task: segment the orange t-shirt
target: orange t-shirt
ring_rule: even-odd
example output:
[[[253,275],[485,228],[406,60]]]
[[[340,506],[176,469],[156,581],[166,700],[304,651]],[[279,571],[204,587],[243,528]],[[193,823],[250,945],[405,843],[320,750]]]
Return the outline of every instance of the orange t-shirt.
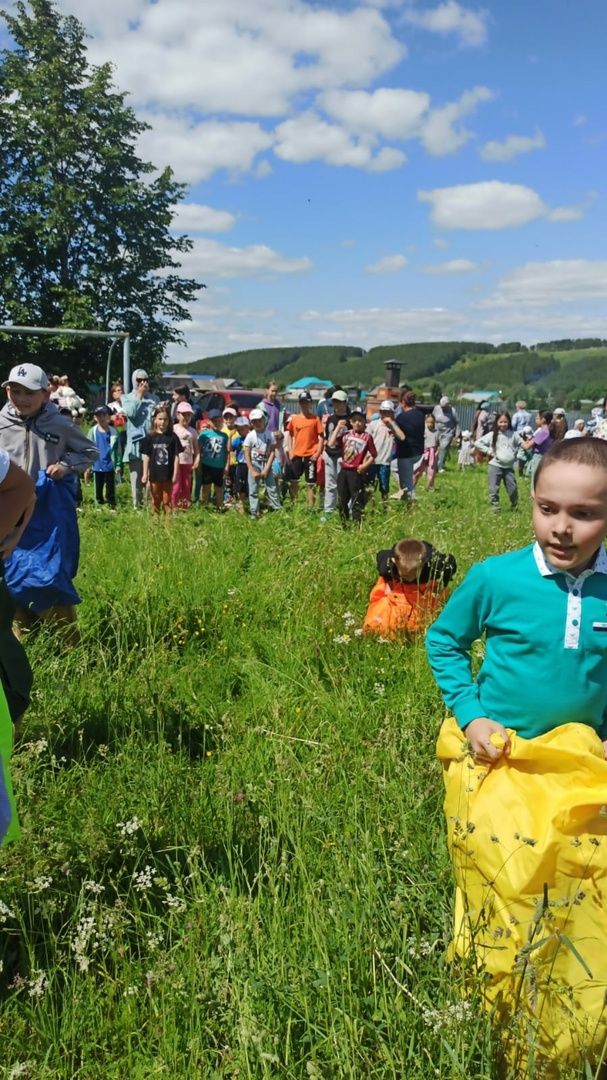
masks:
[[[318,417],[305,417],[302,413],[291,416],[287,424],[287,428],[292,440],[291,457],[311,457],[316,451],[318,447],[318,437],[324,435],[322,423]]]

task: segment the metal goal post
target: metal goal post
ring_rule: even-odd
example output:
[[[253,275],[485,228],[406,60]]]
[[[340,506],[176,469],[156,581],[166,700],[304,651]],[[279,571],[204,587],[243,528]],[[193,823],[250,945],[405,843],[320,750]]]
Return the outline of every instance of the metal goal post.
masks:
[[[125,393],[129,393],[130,383],[130,334],[122,331],[106,331],[86,330],[70,328],[57,328],[5,325],[0,325],[0,333],[33,335],[42,336],[49,335],[78,337],[101,338],[110,339],[106,369],[106,401],[109,401],[110,371],[111,361],[114,348],[118,342],[122,340],[123,352],[123,385]]]

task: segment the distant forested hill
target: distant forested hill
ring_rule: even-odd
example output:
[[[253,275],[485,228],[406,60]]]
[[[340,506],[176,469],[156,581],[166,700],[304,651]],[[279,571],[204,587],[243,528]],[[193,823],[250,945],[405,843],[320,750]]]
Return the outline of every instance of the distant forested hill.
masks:
[[[550,399],[564,404],[578,402],[581,398],[596,399],[607,394],[607,344],[601,339],[584,340],[567,339],[529,348],[514,342],[495,346],[489,343],[463,342],[428,342],[374,347],[367,352],[357,346],[290,347],[252,350],[206,358],[181,365],[176,369],[185,373],[195,372],[235,378],[245,386],[263,386],[272,378],[282,387],[305,376],[314,376],[347,386],[358,385],[366,389],[383,381],[385,361],[396,360],[402,364],[400,380],[433,397],[445,392],[456,397],[461,392],[483,389],[498,389],[504,399],[513,400],[520,396],[536,404]]]
[[[178,371],[206,373],[221,377],[237,378],[243,385],[263,385],[272,377],[282,386],[310,375],[347,385],[371,386],[383,381],[385,361],[395,359],[402,363],[401,382],[407,382],[442,371],[468,352],[492,352],[493,346],[482,343],[459,342],[423,343],[376,347],[366,352],[360,347],[342,346],[277,348],[252,350],[207,358],[178,366]]]

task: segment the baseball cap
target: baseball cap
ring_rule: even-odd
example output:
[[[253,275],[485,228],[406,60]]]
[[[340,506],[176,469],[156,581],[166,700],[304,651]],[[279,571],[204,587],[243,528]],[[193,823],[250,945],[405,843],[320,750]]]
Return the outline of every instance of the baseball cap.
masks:
[[[439,404],[442,407],[450,403],[450,400],[448,396],[445,395],[440,398]]]
[[[94,415],[105,415],[103,414],[109,415],[112,411],[105,405],[101,405],[96,407],[94,411]]]
[[[249,421],[246,417],[242,416],[237,416],[235,423],[237,427],[249,426]]]
[[[24,363],[15,366],[12,368],[6,381],[2,383],[3,388],[12,383],[18,384],[32,391],[41,390],[47,390],[49,385],[48,379],[43,369],[36,365],[29,363]]]
[[[299,394],[298,400],[301,402],[302,401],[312,401],[312,399],[311,395],[308,391],[304,391]]]
[[[190,403],[186,401],[182,401],[177,405],[176,412],[182,414],[193,413],[193,407]]]
[[[382,401],[380,405],[380,411],[391,412],[395,412],[394,404],[391,400],[387,399]]]
[[[217,409],[210,409],[207,414],[209,420],[214,420],[222,416],[221,410]]]
[[[335,401],[348,402],[348,397],[346,392],[342,390],[335,390],[332,395],[332,400]]]
[[[249,418],[251,421],[256,420],[267,420],[265,413],[260,409],[256,408],[250,411]]]
[[[561,407],[558,407],[553,410],[553,416],[565,416],[566,414],[565,409]]]
[[[366,415],[364,411],[360,408],[356,408],[350,412],[350,419],[354,419],[358,417],[362,418],[366,420]]]
[[[230,415],[237,416],[237,410],[230,406],[227,406],[223,411],[223,416],[225,416]]]

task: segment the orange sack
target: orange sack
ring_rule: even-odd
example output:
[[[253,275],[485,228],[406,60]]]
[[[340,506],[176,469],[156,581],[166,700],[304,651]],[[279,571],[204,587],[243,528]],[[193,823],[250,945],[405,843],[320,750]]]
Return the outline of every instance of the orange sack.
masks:
[[[415,583],[387,582],[383,577],[379,577],[370,594],[368,607],[363,624],[363,632],[389,638],[394,638],[401,635],[408,636],[416,635],[424,631],[436,617],[446,601],[449,593],[440,583],[432,579],[425,583]]]

